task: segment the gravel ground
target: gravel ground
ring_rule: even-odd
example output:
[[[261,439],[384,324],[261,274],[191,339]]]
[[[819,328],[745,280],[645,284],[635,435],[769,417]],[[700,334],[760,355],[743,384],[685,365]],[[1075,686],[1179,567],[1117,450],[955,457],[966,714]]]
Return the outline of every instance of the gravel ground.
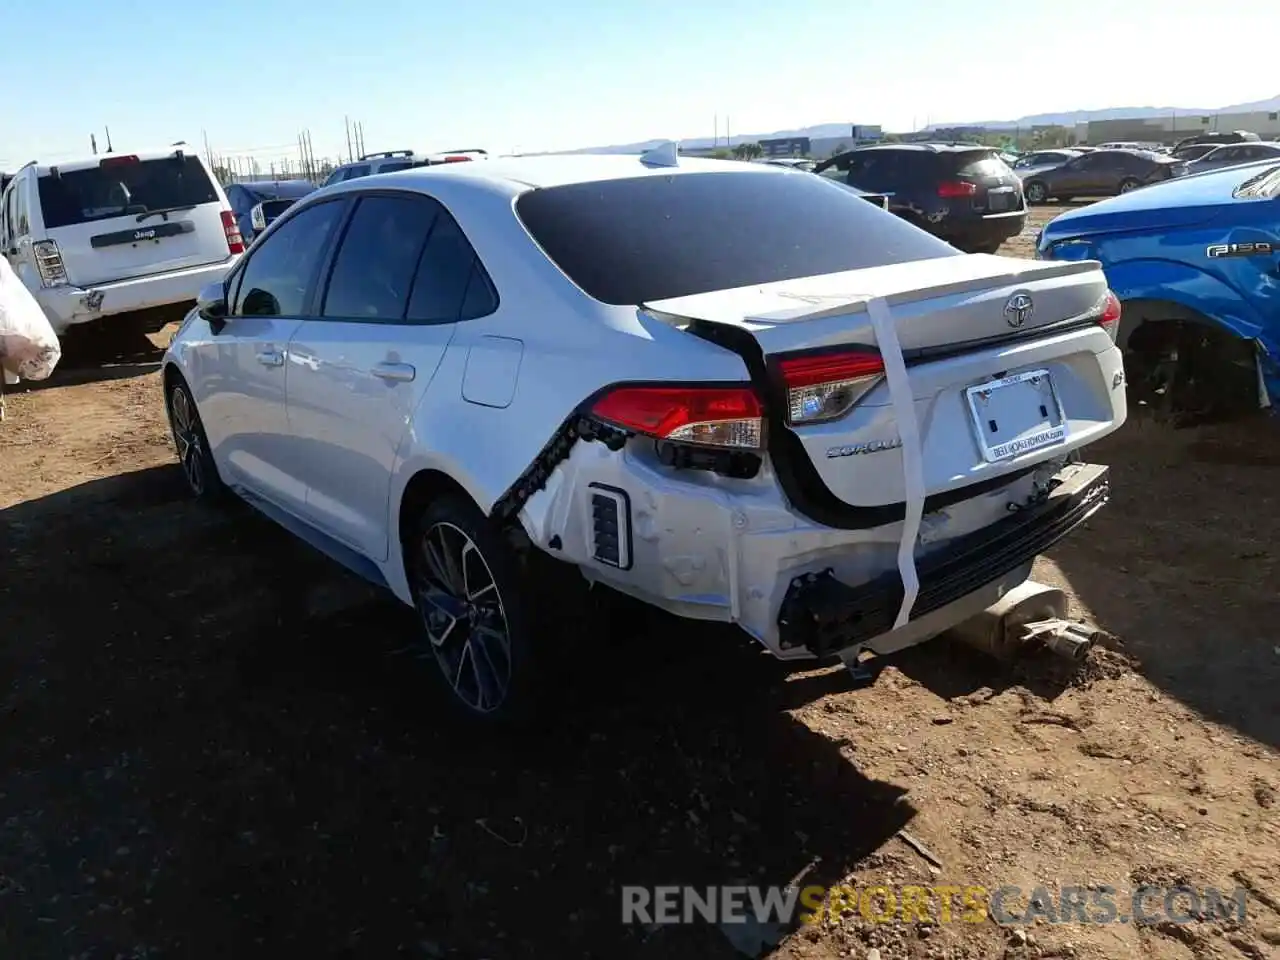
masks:
[[[854,690],[841,670],[787,673],[729,631],[653,618],[608,638],[566,683],[566,716],[538,743],[485,744],[459,732],[424,694],[423,665],[399,653],[412,629],[407,614],[247,510],[209,513],[186,500],[163,421],[154,345],[73,344],[55,381],[10,395],[0,456],[0,958],[305,957],[741,957],[723,930],[709,924],[654,929],[620,924],[620,885],[672,883],[943,884],[987,886],[1185,884],[1249,889],[1246,919],[1105,924],[874,923],[857,914],[794,931],[763,953],[777,958],[1274,957],[1280,949],[1280,630],[1279,443],[1267,424],[1173,433],[1137,419],[1091,454],[1113,468],[1113,503],[1039,563],[1038,576],[1069,590],[1075,610],[1118,638],[1074,675],[1039,659],[1003,667],[943,639],[892,659],[869,687]],[[1030,233],[1057,210],[1045,207],[1012,252],[1030,255]],[[307,596],[304,614],[280,597]]]

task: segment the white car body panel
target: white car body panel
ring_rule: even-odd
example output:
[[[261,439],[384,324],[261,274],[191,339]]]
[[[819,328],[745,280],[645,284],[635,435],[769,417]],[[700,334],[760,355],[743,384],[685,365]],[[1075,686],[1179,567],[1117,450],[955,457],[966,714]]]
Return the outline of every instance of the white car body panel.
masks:
[[[296,531],[305,529],[359,557],[403,602],[412,603],[400,537],[402,505],[408,485],[427,470],[443,474],[490,515],[553,439],[603,387],[621,383],[748,382],[752,373],[742,355],[681,329],[680,318],[694,317],[750,333],[766,354],[832,344],[873,343],[861,296],[887,298],[905,351],[937,345],[941,323],[956,343],[979,338],[1013,293],[1030,294],[1045,317],[1082,318],[1106,290],[1099,266],[959,255],[626,306],[610,306],[592,299],[539,250],[512,209],[516,198],[531,187],[700,171],[792,178],[794,174],[768,165],[679,159],[679,168],[640,165],[633,157],[510,158],[414,170],[332,185],[304,198],[256,240],[248,258],[298,211],[331,196],[391,189],[426,192],[453,213],[496,288],[498,307],[485,316],[452,324],[422,325],[233,317],[219,330],[193,311],[165,355],[191,386],[219,472],[230,486]],[[737,623],[780,658],[809,656],[780,644],[777,610],[793,576],[829,567],[848,583],[860,583],[894,568],[902,521],[851,530],[827,526],[798,511],[780,486],[769,454],[751,479],[733,479],[706,470],[674,470],[657,460],[653,441],[636,436],[616,451],[599,442],[577,441],[514,514],[532,544],[599,581],[682,615]],[[1119,427],[1126,416],[1120,355],[1107,331],[1086,320],[1067,329],[973,348],[909,368],[926,451],[926,482],[931,495],[1025,470],[1018,479],[930,512],[920,541],[920,558],[964,534],[983,530],[1028,498],[1079,448]],[[1067,442],[998,463],[981,462],[960,389],[1015,371],[1048,368],[1069,414]],[[883,382],[841,421],[795,430],[821,478],[849,505],[877,507],[903,500],[902,451],[834,461],[823,454],[828,446],[883,440],[897,430]],[[634,562],[624,571],[593,558],[589,490],[594,482],[627,491],[632,508]],[[1028,561],[908,624],[896,636],[932,636],[1027,575]],[[389,379],[375,375],[384,364],[411,366],[413,378]],[[258,355],[277,353],[285,362],[265,365]]]

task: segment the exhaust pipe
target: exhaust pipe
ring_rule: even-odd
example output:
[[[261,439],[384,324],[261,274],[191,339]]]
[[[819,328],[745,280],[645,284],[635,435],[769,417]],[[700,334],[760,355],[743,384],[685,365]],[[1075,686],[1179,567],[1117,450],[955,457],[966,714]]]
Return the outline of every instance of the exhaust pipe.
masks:
[[[977,615],[953,628],[951,634],[965,644],[998,659],[1008,661],[1024,650],[1029,643],[1038,642],[1055,654],[1076,662],[1083,660],[1097,641],[1098,631],[1067,619],[1068,600],[1064,591],[1028,580],[1006,593],[999,601]]]

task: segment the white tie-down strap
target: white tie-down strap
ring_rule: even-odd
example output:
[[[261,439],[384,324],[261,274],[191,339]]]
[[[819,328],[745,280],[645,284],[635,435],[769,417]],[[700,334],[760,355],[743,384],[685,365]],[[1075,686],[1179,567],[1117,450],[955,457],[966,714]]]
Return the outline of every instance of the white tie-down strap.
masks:
[[[883,359],[887,384],[901,439],[905,487],[905,513],[898,555],[898,568],[904,588],[904,596],[894,624],[894,630],[907,623],[918,594],[919,585],[914,554],[923,512],[925,490],[920,432],[912,391],[890,308],[884,298],[872,298],[867,303],[867,310]]]

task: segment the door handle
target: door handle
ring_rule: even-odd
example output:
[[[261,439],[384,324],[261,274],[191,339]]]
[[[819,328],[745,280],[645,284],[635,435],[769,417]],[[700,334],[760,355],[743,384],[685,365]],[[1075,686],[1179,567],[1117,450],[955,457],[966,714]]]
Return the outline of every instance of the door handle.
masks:
[[[256,353],[256,360],[265,366],[278,367],[284,365],[284,357],[282,352],[275,350],[263,350]]]
[[[416,374],[416,370],[412,365],[403,363],[384,362],[374,365],[371,372],[374,376],[387,381],[400,382],[414,381]]]

